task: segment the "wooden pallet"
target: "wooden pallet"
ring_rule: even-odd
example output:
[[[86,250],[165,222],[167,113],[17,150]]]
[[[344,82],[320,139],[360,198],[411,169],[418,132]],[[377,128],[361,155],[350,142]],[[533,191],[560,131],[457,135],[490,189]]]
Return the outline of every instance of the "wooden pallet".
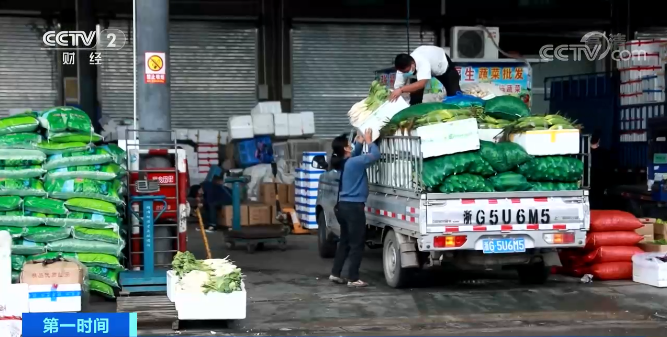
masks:
[[[175,325],[178,326],[178,315],[174,303],[171,302],[165,294],[164,295],[148,296],[122,296],[117,298],[117,312],[122,313],[137,312],[137,323],[148,325],[163,324]]]

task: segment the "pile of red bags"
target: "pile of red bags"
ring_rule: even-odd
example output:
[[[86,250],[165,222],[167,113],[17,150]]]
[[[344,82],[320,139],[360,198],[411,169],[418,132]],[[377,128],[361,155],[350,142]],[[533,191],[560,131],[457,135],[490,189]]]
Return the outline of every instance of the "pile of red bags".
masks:
[[[619,280],[632,278],[632,256],[644,252],[635,245],[644,238],[634,231],[643,225],[631,213],[613,210],[592,210],[590,220],[591,224],[584,249],[568,249],[560,251],[560,257],[562,265],[561,273],[579,277],[585,274],[592,274],[597,280]]]

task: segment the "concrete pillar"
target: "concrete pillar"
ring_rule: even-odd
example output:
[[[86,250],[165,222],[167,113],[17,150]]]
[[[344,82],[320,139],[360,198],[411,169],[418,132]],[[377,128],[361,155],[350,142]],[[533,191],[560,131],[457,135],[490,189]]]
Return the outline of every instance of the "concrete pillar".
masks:
[[[169,0],[136,0],[136,30],[135,34],[137,51],[136,59],[137,69],[137,115],[139,129],[148,130],[170,130],[171,126],[170,119],[170,79],[169,30]],[[167,56],[163,63],[166,70],[166,84],[146,84],[145,79],[145,52],[163,52]],[[166,132],[139,132],[140,144],[167,144],[171,142],[170,134]]]
[[[76,64],[78,77],[79,105],[90,117],[96,130],[99,131],[100,126],[97,106],[97,65],[91,64],[90,55],[96,51],[92,50],[80,50],[77,54],[77,59]],[[96,16],[93,1],[87,0],[76,0],[76,31],[92,32],[96,30]]]

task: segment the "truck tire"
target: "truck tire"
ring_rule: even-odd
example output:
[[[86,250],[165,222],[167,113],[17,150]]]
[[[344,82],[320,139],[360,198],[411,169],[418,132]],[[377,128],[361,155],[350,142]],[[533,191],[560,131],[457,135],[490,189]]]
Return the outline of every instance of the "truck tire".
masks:
[[[383,268],[386,281],[389,286],[393,288],[404,288],[408,283],[413,270],[401,268],[401,262],[400,245],[395,233],[393,230],[389,230],[386,235],[383,241],[383,253],[382,257],[383,261]]]
[[[332,258],[335,256],[337,245],[336,247],[336,243],[329,239],[327,232],[325,218],[322,212],[317,214],[318,232],[318,248],[319,254],[321,258]]]
[[[543,262],[539,262],[526,265],[518,266],[517,271],[520,283],[527,285],[537,285],[544,284],[548,280],[550,273],[550,268],[546,267]]]

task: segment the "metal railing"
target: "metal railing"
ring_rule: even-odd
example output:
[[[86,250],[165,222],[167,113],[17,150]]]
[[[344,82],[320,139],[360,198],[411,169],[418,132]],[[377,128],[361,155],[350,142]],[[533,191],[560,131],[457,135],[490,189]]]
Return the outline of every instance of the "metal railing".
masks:
[[[421,138],[412,136],[394,136],[382,138],[379,142],[379,148],[381,156],[379,160],[367,169],[369,184],[380,186],[396,190],[401,190],[420,193],[424,189],[421,177],[422,176],[423,162],[421,152]]]

